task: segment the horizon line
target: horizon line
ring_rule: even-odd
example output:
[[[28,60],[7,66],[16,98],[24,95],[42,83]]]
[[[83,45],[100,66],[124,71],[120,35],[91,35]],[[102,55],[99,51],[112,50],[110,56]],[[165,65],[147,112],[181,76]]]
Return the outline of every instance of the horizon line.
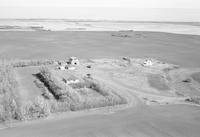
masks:
[[[161,23],[163,22],[168,23],[166,22],[171,23],[182,23],[180,22],[185,23],[200,23],[200,21],[175,21],[171,20],[165,21],[154,20],[156,21],[150,20],[116,20],[112,19],[114,20],[102,19],[80,19],[82,18],[78,19],[62,18],[0,18],[0,20],[58,20],[73,21],[78,21],[82,22],[80,21],[84,22],[85,20],[85,22],[89,21],[94,22],[102,22],[100,21],[105,22],[144,22]]]

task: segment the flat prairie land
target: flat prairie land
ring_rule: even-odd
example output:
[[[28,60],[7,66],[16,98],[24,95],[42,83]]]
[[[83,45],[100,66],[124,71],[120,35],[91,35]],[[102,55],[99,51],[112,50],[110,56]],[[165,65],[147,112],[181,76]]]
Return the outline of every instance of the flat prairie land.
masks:
[[[0,50],[0,56],[7,58],[32,59],[46,59],[65,60],[72,56],[76,56],[80,58],[80,65],[74,70],[57,70],[56,67],[51,67],[53,74],[62,80],[67,75],[71,74],[80,78],[87,77],[89,73],[91,77],[103,83],[124,97],[128,99],[128,103],[122,106],[98,108],[87,110],[52,114],[49,118],[13,124],[7,128],[0,130],[0,136],[17,137],[60,137],[64,136],[75,137],[144,137],[160,136],[165,137],[199,137],[200,133],[200,105],[189,100],[191,97],[200,95],[200,87],[199,78],[200,66],[199,62],[200,56],[200,36],[150,32],[0,32],[0,47],[5,50]],[[28,90],[27,94],[24,93],[24,99],[29,100],[42,93],[33,83],[35,78],[32,74],[38,73],[39,67],[26,67],[24,68],[16,68],[19,83],[24,91]],[[145,60],[146,57],[153,61],[153,66],[145,66],[141,65]],[[99,94],[91,94],[91,90],[87,92],[92,96],[99,96]],[[78,93],[85,96],[82,91]],[[129,58],[121,59],[125,56]]]
[[[47,59],[52,58],[61,59],[65,59],[71,56],[76,56],[80,58],[118,58],[122,57],[127,56],[135,58],[139,57],[149,57],[154,58],[171,63],[183,66],[190,67],[200,67],[199,61],[200,57],[199,50],[200,52],[200,36],[194,35],[183,35],[166,33],[152,32],[86,32],[65,32],[59,31],[55,32],[51,32],[0,32],[0,57],[6,58],[31,59]]]

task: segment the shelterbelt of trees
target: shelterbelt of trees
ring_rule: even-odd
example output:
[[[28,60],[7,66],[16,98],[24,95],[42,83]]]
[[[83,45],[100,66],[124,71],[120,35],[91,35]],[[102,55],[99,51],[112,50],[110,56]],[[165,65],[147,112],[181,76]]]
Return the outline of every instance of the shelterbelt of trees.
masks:
[[[109,106],[113,106],[127,103],[126,99],[116,92],[112,90],[104,84],[94,79],[88,78],[83,78],[81,82],[77,84],[72,85],[68,85],[59,80],[56,76],[52,74],[48,66],[49,65],[55,62],[51,60],[41,60],[39,61],[35,60],[27,61],[29,60],[23,61],[25,60],[17,61],[9,61],[1,60],[0,63],[0,123],[18,121],[41,118],[49,116],[52,113],[58,112],[75,111],[86,109],[102,107]],[[16,81],[15,71],[16,67],[27,67],[29,66],[37,66],[40,68],[40,72],[37,75],[36,87],[41,88],[41,95],[30,101],[22,101],[20,98],[17,80]],[[94,91],[95,95],[91,97],[86,93]]]

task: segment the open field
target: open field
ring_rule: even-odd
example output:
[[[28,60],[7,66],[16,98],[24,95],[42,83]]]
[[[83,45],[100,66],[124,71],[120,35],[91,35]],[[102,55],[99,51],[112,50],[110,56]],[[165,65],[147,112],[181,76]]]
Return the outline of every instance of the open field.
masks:
[[[39,72],[38,67],[26,67],[24,68],[17,68],[16,71],[16,78],[18,82],[18,90],[21,95],[22,99],[23,100],[25,101],[32,100],[36,97],[41,94],[40,88],[39,90],[38,88],[34,82],[36,79],[34,75],[35,74],[37,74]]]
[[[166,33],[140,32],[30,32],[0,32],[0,38],[1,46],[4,51],[0,51],[2,57],[25,59],[52,59],[59,60],[66,59],[70,56],[78,56],[80,59],[80,63],[75,70],[57,70],[58,65],[54,63],[44,66],[49,69],[51,75],[45,72],[43,74],[43,80],[39,79],[39,86],[33,81],[38,80],[37,74],[41,73],[42,64],[35,66],[15,67],[14,70],[18,84],[17,92],[23,101],[35,101],[34,98],[41,97],[37,102],[33,102],[27,109],[33,108],[40,112],[39,116],[48,118],[32,121],[17,123],[7,124],[8,128],[0,130],[0,136],[31,137],[60,137],[64,136],[75,137],[93,136],[110,137],[123,136],[132,137],[149,137],[153,136],[172,137],[198,137],[200,133],[200,118],[199,114],[200,110],[199,104],[200,88],[199,78],[200,67],[198,62],[200,58],[199,50],[200,36],[170,34]],[[99,100],[109,104],[109,102],[121,97],[127,99],[126,103],[120,103],[108,105],[103,104],[99,105]],[[83,106],[84,109],[70,109],[70,104],[66,101],[71,101],[74,108],[87,100],[89,105],[94,105],[94,107]],[[70,75],[77,77],[81,82],[78,84],[65,84]],[[49,104],[56,101],[56,112],[68,111],[64,113],[49,113]],[[148,59],[154,63],[148,67],[143,65],[147,56],[152,58]],[[44,93],[52,94],[50,98],[45,98]],[[74,106],[73,101],[78,102]],[[64,97],[64,101],[60,98]],[[104,101],[108,98],[108,102]],[[61,104],[65,101],[65,105]],[[37,108],[38,104],[41,107]],[[122,59],[124,56],[128,57]],[[94,108],[89,110],[87,108]]]
[[[87,115],[78,114],[78,116],[74,113],[68,114],[63,117],[59,118],[48,119],[43,121],[36,121],[31,123],[27,123],[21,124],[16,127],[5,129],[0,131],[0,135],[3,136],[28,137],[26,136],[35,137],[60,137],[64,136],[75,137],[90,137],[94,136],[101,137],[114,137],[118,136],[120,137],[124,136],[131,137],[148,137],[155,136],[170,137],[168,136],[177,137],[199,137],[199,130],[200,122],[199,124],[200,117],[199,115],[200,111],[199,107],[194,106],[180,105],[156,106],[148,107],[139,105],[139,106],[128,109],[107,115],[101,114],[101,112],[93,113],[92,112]]]
[[[196,72],[198,73],[193,73],[192,76],[193,79],[199,83],[200,83],[200,72]]]
[[[0,57],[6,58],[31,59],[63,59],[67,58],[71,56],[76,56],[80,58],[120,58],[125,56],[134,57],[134,58],[139,57],[149,57],[154,58],[171,63],[183,66],[184,67],[200,67],[199,63],[200,53],[199,55],[200,47],[199,48],[200,40],[200,36],[190,35],[181,35],[165,33],[147,32],[129,32],[124,33],[132,37],[116,37],[111,35],[118,32],[0,32]]]

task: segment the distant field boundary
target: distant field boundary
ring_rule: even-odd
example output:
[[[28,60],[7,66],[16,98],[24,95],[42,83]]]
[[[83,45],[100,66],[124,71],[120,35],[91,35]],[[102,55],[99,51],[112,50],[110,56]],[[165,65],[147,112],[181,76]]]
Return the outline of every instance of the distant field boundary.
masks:
[[[16,60],[9,59],[11,60],[7,59],[1,59],[0,61],[0,65],[10,65],[16,68],[21,67],[27,67],[34,66],[49,65],[53,64],[57,61],[50,59],[42,59],[44,60],[40,59],[36,60],[30,59],[32,60],[22,60],[14,59]]]

